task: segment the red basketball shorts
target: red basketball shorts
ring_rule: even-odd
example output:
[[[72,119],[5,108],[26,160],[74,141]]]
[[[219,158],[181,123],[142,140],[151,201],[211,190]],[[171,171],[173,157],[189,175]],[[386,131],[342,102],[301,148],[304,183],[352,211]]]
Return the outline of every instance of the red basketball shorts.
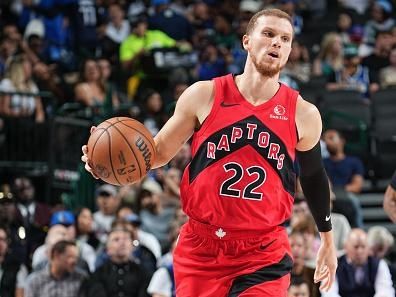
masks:
[[[290,273],[293,264],[286,229],[280,226],[273,228],[269,231],[261,233],[254,231],[229,230],[218,227],[202,224],[191,219],[182,228],[178,242],[174,251],[174,268],[177,297],[255,297],[259,296],[268,297],[286,297],[290,281]]]

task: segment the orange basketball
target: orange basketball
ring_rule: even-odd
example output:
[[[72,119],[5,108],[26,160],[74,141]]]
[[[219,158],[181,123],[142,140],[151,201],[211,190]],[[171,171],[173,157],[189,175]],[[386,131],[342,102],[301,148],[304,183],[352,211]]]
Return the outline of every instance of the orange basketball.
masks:
[[[115,185],[127,185],[141,180],[152,167],[155,159],[155,147],[154,140],[150,133],[144,125],[133,119],[125,117],[116,117],[103,121],[90,136],[88,143],[88,152],[89,164],[96,174],[105,182]]]

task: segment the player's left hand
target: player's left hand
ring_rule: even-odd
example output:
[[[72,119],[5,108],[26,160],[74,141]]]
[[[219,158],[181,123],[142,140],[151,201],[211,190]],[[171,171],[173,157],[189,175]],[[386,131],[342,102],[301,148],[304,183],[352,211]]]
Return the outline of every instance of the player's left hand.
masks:
[[[319,290],[328,291],[334,283],[337,266],[337,261],[336,250],[333,242],[325,242],[322,240],[318,253],[316,263],[316,267],[314,275],[314,283],[322,282]]]

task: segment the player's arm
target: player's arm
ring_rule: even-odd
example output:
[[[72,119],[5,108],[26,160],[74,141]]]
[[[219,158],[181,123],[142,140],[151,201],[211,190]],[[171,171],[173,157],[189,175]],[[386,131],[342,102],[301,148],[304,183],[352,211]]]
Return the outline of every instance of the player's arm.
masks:
[[[387,188],[385,193],[384,196],[383,206],[385,211],[391,220],[396,223],[396,170],[392,178],[391,182]]]
[[[330,192],[328,180],[322,161],[320,146],[320,139],[322,128],[322,122],[319,112],[315,106],[299,97],[297,101],[296,116],[296,124],[299,137],[296,149],[297,156],[300,167],[300,178],[302,189],[319,230],[321,238],[321,245],[318,253],[315,273],[314,278],[316,282],[322,281],[321,289],[327,291],[334,282],[337,265],[336,249],[334,243],[330,217]]]
[[[296,149],[297,157],[300,167],[300,178],[303,191],[320,232],[326,232],[331,230],[330,209],[330,191],[327,176],[322,161],[320,145],[320,139],[322,128],[322,122],[319,112],[315,106],[299,97],[297,102],[296,117],[296,122],[299,138]]]
[[[177,102],[174,114],[166,123],[155,137],[156,151],[156,157],[153,168],[161,167],[170,161],[176,154],[186,141],[190,138],[193,133],[195,128],[204,120],[209,113],[212,105],[213,89],[213,81],[202,81],[194,84],[185,90],[185,91],[179,98]]]

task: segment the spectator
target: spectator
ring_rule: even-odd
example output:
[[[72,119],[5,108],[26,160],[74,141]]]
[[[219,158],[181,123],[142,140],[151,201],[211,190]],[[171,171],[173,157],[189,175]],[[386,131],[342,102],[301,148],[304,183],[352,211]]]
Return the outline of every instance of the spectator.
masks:
[[[103,57],[97,59],[97,63],[99,68],[100,74],[100,80],[103,88],[105,92],[105,100],[103,108],[105,114],[103,115],[106,117],[112,116],[116,108],[118,108],[120,104],[120,100],[118,94],[116,84],[111,80],[112,72],[112,67],[110,61]]]
[[[119,220],[115,220],[112,225],[112,229],[123,229],[127,230],[130,234],[133,246],[132,252],[129,258],[134,261],[141,266],[142,270],[145,272],[147,277],[150,278],[155,271],[157,267],[157,259],[149,247],[148,247],[141,242],[138,237],[138,227],[137,227],[140,223],[139,218],[134,215]],[[110,258],[107,250],[98,255],[96,263],[96,267],[99,268]]]
[[[353,90],[357,91],[361,93],[363,98],[368,99],[370,96],[370,91],[376,91],[379,87],[375,84],[371,84],[369,76],[369,71],[367,67],[361,65],[361,59],[358,55],[358,50],[356,46],[352,45],[344,46],[344,65],[342,69],[335,71],[333,75],[329,77],[328,82],[326,86],[329,91],[338,90]]]
[[[290,55],[287,63],[282,71],[282,73],[291,77],[292,78],[304,83],[308,82],[310,78],[311,70],[309,55],[307,48],[301,44],[297,39],[294,39],[292,43],[292,47]]]
[[[45,39],[45,30],[43,22],[38,19],[32,19],[26,28],[24,34],[24,39],[21,41],[20,46],[23,51],[27,56],[33,67],[33,74],[39,89],[42,91],[48,91],[52,93],[57,100],[59,104],[63,103],[71,98],[68,88],[65,83],[63,77],[60,73],[61,68],[56,64],[49,64],[51,62],[48,51],[48,45]]]
[[[19,177],[14,180],[12,188],[16,198],[16,211],[15,218],[20,222],[23,227],[26,238],[26,244],[27,258],[25,264],[30,268],[32,256],[35,249],[43,243],[46,235],[46,229],[48,228],[50,219],[50,210],[49,206],[43,203],[36,201],[35,192],[35,188],[30,179],[26,177]]]
[[[139,297],[148,296],[145,291],[146,291],[149,279],[144,271],[140,266],[130,259],[133,249],[131,234],[127,229],[115,228],[109,234],[107,244],[107,252],[110,258],[101,266],[97,269],[88,282],[87,287],[87,297],[127,296],[134,296]]]
[[[217,46],[223,48],[227,49],[231,49],[233,47],[235,43],[239,42],[241,41],[236,38],[238,38],[234,31],[230,22],[226,17],[220,14],[215,17],[215,23],[214,27],[216,31],[214,38],[214,41]]]
[[[0,291],[2,297],[24,297],[24,287],[27,276],[27,271],[26,267],[22,264],[18,262],[12,257],[10,258],[8,253],[9,249],[9,239],[7,229],[4,225],[0,225]]]
[[[4,92],[10,92],[11,94],[4,94],[0,95],[0,114],[11,117],[32,117],[37,122],[43,122],[45,119],[45,113],[41,99],[38,95],[39,90],[32,79],[32,65],[25,55],[18,55],[9,60],[6,66],[5,78],[0,83],[0,90]],[[12,94],[14,92],[28,93],[30,94]]]
[[[101,242],[104,243],[106,242],[107,234],[111,229],[111,225],[116,217],[116,213],[121,201],[117,194],[117,189],[113,186],[108,184],[104,184],[96,190],[96,201],[98,206],[98,210],[93,215],[95,225],[95,229],[96,235]]]
[[[361,160],[356,157],[346,155],[344,151],[345,143],[346,141],[339,131],[331,129],[325,131],[323,137],[330,155],[329,158],[324,159],[324,165],[331,182],[334,187],[343,187],[347,192],[360,193],[362,189],[364,178],[364,169]]]
[[[146,17],[141,15],[134,18],[131,25],[132,30],[130,35],[121,43],[120,50],[120,61],[123,68],[127,73],[136,75],[135,79],[139,81],[144,77],[144,73],[140,63],[140,60],[144,54],[148,53],[155,48],[164,48],[176,46],[176,41],[163,32],[158,30],[148,30],[148,23]],[[132,91],[129,91],[129,95],[135,95],[136,90]]]
[[[314,296],[310,294],[308,284],[303,279],[299,278],[292,278],[290,286],[288,290],[288,296],[286,297],[311,297]]]
[[[116,3],[112,3],[108,8],[108,12],[110,20],[106,27],[106,36],[112,41],[118,45],[122,44],[122,41],[126,39],[130,33],[130,25],[128,21],[124,18],[125,14],[120,4]]]
[[[292,284],[294,279],[302,279],[307,286],[307,291],[311,297],[320,297],[319,288],[319,284],[313,282],[315,269],[307,266],[305,262],[307,250],[305,243],[304,235],[299,232],[292,232],[289,236],[289,240],[292,254],[294,262],[291,274]]]
[[[340,35],[334,32],[330,32],[325,35],[320,46],[320,50],[318,55],[315,59],[313,65],[313,76],[322,76],[330,77],[333,73],[342,69],[343,65],[343,46],[342,41]]]
[[[347,12],[342,12],[338,14],[337,27],[337,32],[340,36],[343,44],[347,44],[351,43],[350,32],[351,34],[351,29],[353,24],[351,15]]]
[[[167,0],[152,0],[151,3],[153,7],[153,13],[148,20],[150,29],[159,30],[163,32],[175,40],[180,41],[190,41],[193,35],[193,28],[187,19],[187,18],[173,10],[170,6],[171,1]]]
[[[29,29],[31,23],[35,23],[40,27],[44,26],[45,37],[45,42],[47,45],[45,54],[47,58],[46,62],[55,63],[63,70],[66,71],[75,70],[75,55],[70,49],[70,29],[69,22],[66,22],[66,15],[70,8],[69,3],[59,3],[59,1],[23,1],[22,6],[21,16],[19,19],[20,26]]]
[[[334,207],[334,212],[340,212],[346,216],[352,227],[363,227],[363,216],[359,200],[356,195],[360,193],[362,189],[364,178],[364,171],[362,162],[358,158],[351,156],[347,156],[344,151],[345,140],[339,131],[329,129],[322,135],[329,152],[329,157],[324,159],[325,168],[332,185],[337,198],[333,203]]]
[[[362,65],[366,66],[369,70],[370,82],[379,83],[379,71],[386,67],[390,65],[389,57],[392,47],[392,35],[391,31],[379,31],[376,36],[375,47],[373,53],[362,59]]]
[[[118,99],[112,94],[108,94],[106,89],[106,85],[102,82],[101,73],[98,63],[92,59],[86,59],[82,64],[80,71],[80,82],[76,85],[75,90],[75,99],[83,104],[84,106],[89,107],[93,110],[95,115],[100,116],[104,116],[106,117],[112,114],[112,107],[118,105]]]
[[[19,263],[23,264],[24,263],[26,267],[30,267],[30,262],[28,258],[27,244],[26,237],[26,231],[21,220],[16,217],[17,209],[16,205],[15,196],[8,190],[4,186],[0,193],[0,197],[3,196],[0,200],[0,224],[5,226],[8,231],[7,238],[8,236],[8,249],[8,257]]]
[[[337,251],[337,255],[340,256],[344,254],[344,249],[345,243],[350,232],[351,228],[350,224],[349,224],[348,220],[343,214],[334,212],[333,210],[333,206],[334,202],[337,198],[334,192],[331,189],[331,210],[332,208],[331,218],[333,229],[334,237],[334,241]]]
[[[190,161],[191,159],[191,150],[190,145],[187,141],[177,153],[173,159],[169,162],[170,167],[176,168],[182,172],[183,172],[186,167]]]
[[[193,4],[191,12],[189,16],[189,20],[192,25],[193,25],[194,29],[195,32],[199,31],[203,31],[206,34],[211,34],[213,31],[214,26],[214,22],[211,16],[209,6],[203,1],[197,1],[197,2]]]
[[[380,260],[376,258],[369,256],[369,251],[366,232],[361,229],[352,229],[345,246],[346,254],[339,259],[336,276],[336,280],[328,292],[322,292],[322,297],[372,297],[376,296],[387,297],[394,297],[395,293],[392,284],[391,276],[387,265],[384,260]]]
[[[149,285],[147,289],[147,293],[154,297],[176,297],[176,291],[173,269],[173,258],[172,254],[176,244],[177,236],[171,240],[172,244],[171,245],[171,250],[163,257],[167,258],[168,262],[163,264],[156,270],[151,279]]]
[[[141,219],[142,223],[141,229],[145,231],[153,234],[159,241],[163,249],[169,245],[169,241],[168,234],[170,226],[170,223],[173,218],[175,214],[175,209],[172,207],[163,207],[160,200],[160,193],[155,191],[155,193],[145,189],[142,189],[138,196],[138,209],[140,210],[139,215]]]
[[[125,14],[120,4],[118,3],[113,3],[108,7],[109,18],[110,20],[105,29],[105,36],[101,42],[104,56],[108,57],[111,62],[118,62],[118,56],[119,48],[122,42],[129,36],[130,32],[130,25],[128,21],[124,18]]]
[[[302,33],[303,27],[303,18],[299,15],[296,12],[296,3],[299,1],[293,0],[280,0],[280,9],[284,11],[290,15],[292,19],[294,31],[295,35],[298,36]]]
[[[2,80],[5,74],[6,62],[15,52],[17,47],[15,42],[8,36],[4,35],[0,35],[0,80]]]
[[[98,249],[100,242],[96,236],[94,231],[93,224],[93,216],[91,210],[85,207],[82,207],[75,212],[75,222],[76,240],[78,244],[83,243],[87,243],[96,250]]]
[[[243,47],[241,41],[244,34],[245,34],[248,22],[249,19],[245,19],[241,18],[238,22],[236,33],[237,34],[236,41],[230,50],[230,51],[232,58],[232,62],[228,67],[228,71],[231,73],[235,74],[239,74],[243,72],[244,66],[246,61],[247,53]]]
[[[168,170],[163,170],[161,177],[162,178],[160,182],[162,183],[163,191],[160,196],[161,203],[165,208],[172,207],[176,208],[180,207],[180,182],[182,173],[179,169],[170,167]]]
[[[340,257],[344,252],[344,245],[347,237],[351,229],[350,225],[346,217],[342,214],[333,212],[333,204],[336,199],[336,194],[332,191],[332,187],[330,184],[331,192],[331,210],[332,208],[331,217],[334,236],[334,241],[337,251],[337,253]],[[310,216],[308,205],[302,193],[297,193],[295,200],[294,199],[293,211],[290,222],[291,230],[296,226],[302,221],[306,220],[306,217]]]
[[[396,87],[396,43],[395,45],[390,52],[389,59],[390,65],[381,69],[379,75],[379,81],[381,88]]]
[[[224,58],[221,54],[216,46],[212,44],[208,44],[201,53],[198,65],[197,66],[197,80],[209,80],[215,77],[223,75],[226,73],[227,66]]]
[[[171,87],[170,93],[171,93],[165,101],[166,102],[165,109],[166,117],[169,118],[173,115],[176,103],[181,94],[187,89],[189,85],[185,82],[176,82],[172,85],[171,83],[170,89]]]
[[[71,33],[69,38],[74,40],[74,50],[78,56],[84,59],[95,56],[98,49],[100,47],[99,40],[105,29],[105,22],[106,12],[104,9],[100,9],[100,5],[96,4],[95,1],[74,0],[72,1],[63,1],[70,3],[67,17],[70,24],[70,29]]]
[[[125,221],[133,225],[136,230],[136,237],[140,244],[144,246],[150,250],[157,260],[161,257],[161,247],[158,241],[155,236],[148,232],[146,232],[140,229],[141,223],[140,217],[132,211],[131,207],[124,205],[118,209],[117,214],[117,219]]]
[[[341,0],[337,2],[344,8],[349,9],[350,9],[356,12],[361,15],[363,15],[366,11],[369,5],[370,0],[363,0],[359,1],[351,0]]]
[[[308,267],[315,268],[316,266],[316,259],[320,244],[319,234],[315,225],[314,220],[311,214],[304,217],[299,220],[292,229],[291,233],[297,232],[302,234],[304,238],[304,242],[306,250],[305,255],[305,263]]]
[[[368,246],[370,251],[370,255],[379,259],[384,259],[384,258],[392,247],[393,247],[394,241],[393,235],[383,226],[375,226],[370,228],[369,228],[368,232],[367,237]]]
[[[50,264],[48,268],[32,273],[28,278],[25,291],[25,297],[39,297],[44,296],[48,297],[71,296],[84,296],[82,293],[82,284],[88,275],[84,272],[75,267],[78,259],[78,249],[75,242],[63,240],[58,242],[52,247],[50,257]]]
[[[142,122],[147,128],[151,133],[154,137],[158,132],[160,127],[162,127],[164,123],[164,118],[162,110],[163,110],[163,101],[160,93],[152,89],[146,89],[143,93],[141,102],[143,106],[142,109]]]
[[[52,247],[58,242],[62,240],[75,240],[75,228],[74,224],[75,220],[73,214],[68,211],[59,211],[54,213],[51,219],[51,225],[46,238],[45,244],[36,249],[33,255],[32,264],[33,270],[40,270],[47,266],[49,261]],[[95,252],[91,246],[81,241],[77,246],[79,251],[79,256],[77,266],[88,273],[94,270],[95,266]]]
[[[290,226],[292,230],[299,222],[303,220],[308,216],[310,215],[310,213],[307,202],[302,191],[298,192],[297,193],[294,202],[292,210],[292,215],[290,221]]]
[[[395,21],[392,16],[392,12],[393,10],[392,5],[389,1],[385,0],[376,0],[373,4],[371,10],[371,18],[366,24],[364,30],[364,39],[363,37],[364,49],[362,46],[361,53],[362,56],[366,56],[371,53],[374,46],[377,33],[381,31],[390,31],[395,24]]]

